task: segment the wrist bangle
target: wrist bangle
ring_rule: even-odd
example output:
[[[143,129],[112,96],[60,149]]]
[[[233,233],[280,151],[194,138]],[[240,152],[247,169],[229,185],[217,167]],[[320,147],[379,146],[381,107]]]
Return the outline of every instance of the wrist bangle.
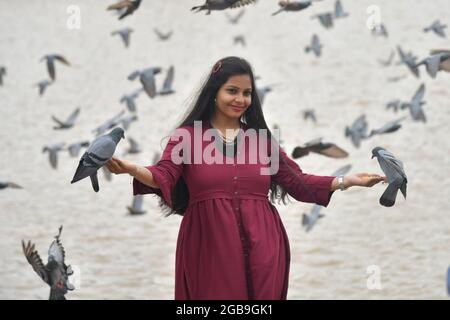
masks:
[[[345,189],[344,181],[344,177],[343,175],[339,175],[338,178],[338,184],[341,191],[344,191]]]

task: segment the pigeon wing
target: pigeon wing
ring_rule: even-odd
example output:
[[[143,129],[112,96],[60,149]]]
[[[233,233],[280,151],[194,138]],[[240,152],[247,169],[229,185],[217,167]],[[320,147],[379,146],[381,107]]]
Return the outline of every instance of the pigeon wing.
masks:
[[[172,87],[172,83],[174,78],[174,68],[175,67],[171,66],[168,71],[165,79],[163,85],[163,91],[170,91]]]
[[[65,260],[65,251],[59,239],[55,239],[49,248],[48,252],[48,256],[49,262],[51,258],[52,259],[57,262],[61,264],[63,264]]]
[[[80,112],[80,108],[77,108],[68,118],[66,121],[67,124],[72,126],[74,123]]]
[[[34,244],[32,244],[29,240],[27,244],[22,240],[22,246],[23,252],[28,262],[29,262],[33,269],[44,281],[45,282],[50,285],[48,273],[48,271],[44,265],[36,249]]]

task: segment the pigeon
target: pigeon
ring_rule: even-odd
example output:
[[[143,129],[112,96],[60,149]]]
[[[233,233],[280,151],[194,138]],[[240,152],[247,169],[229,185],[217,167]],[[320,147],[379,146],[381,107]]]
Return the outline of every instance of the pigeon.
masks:
[[[281,8],[277,11],[273,13],[272,12],[272,16],[276,15],[284,11],[289,11],[293,12],[296,11],[300,11],[309,7],[312,3],[312,1],[292,1],[294,2],[286,1],[279,1],[279,3],[278,3]]]
[[[425,84],[421,84],[421,85],[417,90],[410,102],[400,104],[402,109],[407,108],[409,108],[412,118],[416,121],[421,121],[426,122],[426,118],[422,108],[422,105],[426,104],[426,103],[423,99],[425,92]]]
[[[444,38],[446,37],[444,30],[447,26],[447,25],[442,24],[439,20],[435,20],[430,26],[423,29],[424,32],[427,32],[432,31],[437,35]]]
[[[319,39],[317,35],[315,34],[312,36],[311,43],[309,46],[305,47],[305,51],[307,54],[310,50],[311,51],[315,54],[315,56],[320,58],[323,45],[321,44]]]
[[[110,133],[97,137],[91,144],[81,158],[71,183],[72,184],[89,176],[90,177],[92,186],[95,192],[99,192],[99,187],[97,174],[97,170],[106,164],[113,156],[117,145],[124,136],[124,130],[121,128],[114,128]]]
[[[231,24],[237,24],[242,17],[245,12],[245,9],[242,9],[237,15],[233,17],[226,13],[225,14],[228,20]]]
[[[402,127],[400,126],[402,126],[400,122],[404,120],[407,117],[402,117],[402,118],[395,120],[389,122],[384,125],[380,128],[379,129],[371,130],[371,131],[368,137],[372,137],[373,135],[380,134],[391,133],[396,131]]]
[[[446,59],[440,62],[439,70],[444,70],[442,71],[450,72],[450,59]],[[436,54],[445,53],[447,54],[450,53],[450,50],[446,49],[434,49],[429,53],[432,55]]]
[[[102,134],[108,130],[114,127],[118,124],[120,119],[123,115],[125,111],[122,110],[121,112],[112,118],[108,120],[103,124],[92,131],[94,134],[95,132],[97,136]]]
[[[124,130],[128,130],[130,126],[131,123],[138,120],[138,119],[137,115],[133,114],[126,116],[124,116],[118,119],[118,124],[121,124]]]
[[[405,75],[399,76],[395,76],[387,78],[387,81],[392,82],[397,82],[401,80],[406,78],[408,76],[404,74]]]
[[[210,14],[212,10],[224,10],[228,8],[234,8],[241,7],[256,1],[257,0],[206,0],[205,4],[200,6],[195,6],[191,8],[191,11],[199,12],[203,10],[207,10],[206,14],[208,15]]]
[[[143,197],[143,195],[137,195],[133,197],[133,198],[132,206],[127,206],[128,212],[129,210],[130,215],[141,215],[146,213],[147,212],[142,209]]]
[[[439,70],[443,70],[442,65],[446,62],[449,66],[450,64],[450,51],[446,52],[444,52],[433,54],[428,57],[427,57],[420,62],[415,66],[416,68],[422,65],[426,66],[427,73],[433,78],[435,78],[437,73]],[[450,68],[448,71],[450,72]]]
[[[126,151],[124,154],[124,155],[129,154],[136,154],[141,152],[143,150],[141,150],[139,145],[137,141],[134,139],[130,137],[128,137],[128,139],[130,146]]]
[[[122,0],[115,4],[111,5],[107,7],[107,10],[114,10],[121,11],[121,13],[118,19],[120,20],[123,19],[129,15],[133,14],[139,7],[141,0]]]
[[[53,169],[57,169],[57,153],[62,150],[63,150],[64,144],[65,143],[59,143],[61,144],[57,144],[50,146],[44,146],[43,150],[42,151],[43,153],[48,152],[49,152],[49,159],[51,166]]]
[[[120,35],[120,36],[122,39],[126,48],[130,47],[129,46],[130,40],[130,35],[134,30],[130,28],[123,28],[112,32],[111,34],[112,36],[116,35]]]
[[[400,46],[397,46],[397,50],[398,52],[402,63],[406,65],[411,72],[412,72],[414,76],[418,78],[419,76],[419,71],[416,64],[416,59],[417,59],[414,55],[410,53],[406,54],[401,48]]]
[[[242,35],[238,35],[234,37],[233,40],[234,45],[240,44],[245,47],[246,46],[246,42],[244,36]]]
[[[0,181],[0,190],[3,189],[8,188],[19,189],[23,189],[23,187],[13,182],[8,182]]]
[[[337,170],[330,175],[334,176],[345,175],[351,170],[352,166],[353,165],[349,164],[347,165],[342,167]]]
[[[387,188],[382,195],[379,201],[382,206],[390,207],[394,205],[399,188],[406,200],[407,178],[404,169],[403,164],[400,160],[396,159],[394,155],[385,149],[380,147],[377,147],[372,150],[372,158],[376,157],[382,170],[385,174],[387,178],[389,184]]]
[[[381,23],[374,26],[371,31],[373,36],[383,36],[386,38],[388,38],[388,32],[386,26],[382,23]]]
[[[386,60],[384,60],[378,59],[378,61],[382,66],[386,67],[391,65],[393,61],[393,59],[395,55],[395,51],[392,51],[388,59]]]
[[[314,18],[318,18],[321,25],[327,29],[328,29],[332,28],[334,24],[333,21],[333,13],[331,12],[325,12],[327,13],[318,14],[311,17]]]
[[[48,80],[43,80],[39,82],[34,86],[38,86],[39,90],[39,95],[42,96],[45,92],[48,86],[52,84],[53,83]]]
[[[52,242],[48,251],[48,260],[46,265],[44,265],[37,251],[34,244],[29,241],[26,244],[22,239],[22,245],[23,253],[35,272],[42,278],[42,280],[50,286],[50,293],[49,300],[66,300],[65,295],[67,292],[76,289],[69,281],[68,277],[73,274],[72,267],[65,264],[65,251],[60,241],[62,226],[60,226],[58,235],[56,236],[54,241]]]
[[[339,18],[344,18],[348,16],[349,15],[348,13],[344,11],[342,4],[340,0],[337,0],[335,3],[335,5],[334,18],[338,19]]]
[[[136,112],[136,107],[135,100],[143,90],[144,89],[140,88],[132,93],[131,94],[122,96],[120,100],[120,103],[125,103],[127,107],[130,112]]]
[[[322,138],[318,138],[306,143],[304,147],[295,147],[292,153],[292,156],[294,159],[302,157],[307,155],[311,152],[321,154],[328,157],[337,158],[344,158],[348,156],[347,152],[336,145],[332,143],[323,143]]]
[[[350,127],[347,126],[345,130],[345,135],[346,137],[350,136],[352,142],[355,147],[359,148],[361,140],[367,138],[367,127],[368,125],[364,114],[362,115],[356,119]]]
[[[307,109],[303,111],[303,119],[305,120],[310,119],[315,123],[317,123],[316,115],[314,110],[312,109]]]
[[[305,227],[305,231],[308,232],[313,228],[315,224],[319,219],[324,217],[324,215],[319,213],[322,207],[322,206],[315,204],[314,204],[309,214],[303,214],[302,219],[302,226]]]
[[[4,66],[0,66],[0,86],[3,86],[3,77],[7,74],[6,69]]]
[[[450,295],[450,266],[447,271],[447,294]]]
[[[169,31],[165,33],[164,33],[160,31],[156,28],[154,28],[154,31],[157,36],[158,36],[159,40],[164,41],[170,39],[171,35],[172,35],[173,31]]]
[[[149,68],[142,71],[137,70],[132,73],[128,76],[128,80],[132,81],[139,77],[140,81],[143,86],[144,90],[150,98],[154,98],[156,94],[156,88],[154,75],[161,72],[161,68],[157,67],[152,67],[154,68]]]
[[[401,101],[397,99],[392,101],[391,101],[386,104],[386,109],[392,109],[396,112],[397,112],[401,105]]]
[[[66,121],[62,121],[58,119],[54,116],[52,116],[52,119],[59,125],[55,127],[52,128],[56,130],[64,129],[68,129],[73,127],[76,119],[78,116],[80,112],[80,108],[77,108],[76,110],[72,112],[72,114],[68,117]]]
[[[171,65],[167,72],[166,77],[164,81],[162,90],[161,90],[157,93],[160,95],[166,95],[171,94],[175,92],[172,87],[172,85],[174,78],[174,67],[172,66]]]
[[[69,150],[69,155],[72,157],[78,157],[79,151],[80,153],[81,148],[86,148],[90,145],[89,141],[82,141],[80,142],[74,143],[69,145],[67,148],[68,152]]]
[[[70,64],[64,56],[56,54],[52,54],[48,55],[45,55],[40,61],[46,60],[48,73],[52,81],[55,81],[56,77],[55,68],[55,60],[56,60],[64,64],[69,66]]]

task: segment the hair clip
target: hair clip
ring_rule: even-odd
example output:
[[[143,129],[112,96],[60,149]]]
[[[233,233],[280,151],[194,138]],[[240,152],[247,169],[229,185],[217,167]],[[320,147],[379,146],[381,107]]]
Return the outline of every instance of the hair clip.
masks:
[[[222,66],[222,62],[220,61],[219,61],[213,66],[212,73],[214,74],[218,72]]]

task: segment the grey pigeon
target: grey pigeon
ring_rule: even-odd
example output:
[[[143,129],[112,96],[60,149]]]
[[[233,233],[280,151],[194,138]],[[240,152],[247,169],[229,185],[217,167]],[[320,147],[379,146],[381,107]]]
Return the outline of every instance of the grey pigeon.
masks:
[[[19,189],[23,189],[23,187],[13,182],[10,182],[0,181],[0,190],[3,189],[8,188]]]
[[[448,26],[443,24],[438,20],[435,20],[430,26],[423,29],[425,33],[426,32],[433,31],[435,34],[441,37],[445,38],[446,36],[444,29]]]
[[[306,120],[310,119],[315,123],[317,123],[317,119],[316,117],[315,110],[311,109],[307,109],[303,111],[303,119]]]
[[[450,51],[448,52],[444,52],[433,54],[428,57],[427,57],[417,64],[416,67],[418,67],[421,65],[425,65],[428,73],[432,78],[435,78],[438,71],[441,70],[446,70],[442,68],[442,67],[447,60],[450,64]]]
[[[246,45],[245,37],[242,35],[238,35],[234,37],[233,40],[234,45],[240,44],[245,47]]]
[[[128,139],[130,146],[126,151],[124,154],[124,155],[129,154],[136,154],[141,152],[142,151],[137,141],[131,137],[128,137]]]
[[[401,101],[398,99],[391,101],[386,104],[386,109],[393,109],[395,113],[396,112],[398,111],[401,105]]]
[[[52,119],[59,125],[55,127],[52,128],[56,130],[63,129],[68,129],[73,127],[75,123],[75,121],[78,116],[80,112],[80,108],[76,108],[72,113],[67,119],[66,121],[62,121],[58,119],[54,116],[52,116]]]
[[[56,54],[48,54],[50,55],[45,55],[41,60],[41,61],[46,60],[47,68],[50,77],[52,81],[55,81],[56,77],[55,66],[55,60],[69,66],[70,64],[64,56]]]
[[[130,112],[136,112],[136,105],[135,100],[143,90],[144,89],[140,88],[132,93],[131,94],[122,96],[120,100],[120,103],[125,103],[127,107]]]
[[[173,31],[171,30],[165,33],[162,32],[156,28],[154,28],[154,31],[157,36],[158,36],[159,40],[164,41],[170,39],[170,38],[172,35]]]
[[[315,204],[314,204],[309,214],[303,214],[302,219],[302,226],[306,227],[305,228],[305,231],[308,232],[313,228],[315,224],[319,219],[324,217],[324,215],[319,213],[322,207],[322,206]]]
[[[284,11],[289,11],[293,12],[296,11],[300,11],[309,7],[312,3],[312,1],[292,1],[294,2],[288,1],[279,1],[279,3],[278,3],[281,8],[277,11],[273,13],[272,12],[272,16],[276,15]]]
[[[318,18],[319,21],[321,25],[327,29],[329,29],[333,27],[334,23],[333,21],[334,17],[332,12],[325,12],[327,13],[318,14],[311,17],[314,18]]]
[[[390,207],[394,205],[399,188],[406,200],[407,178],[404,169],[403,164],[400,160],[396,159],[394,155],[383,148],[377,147],[372,150],[372,158],[376,157],[382,170],[386,176],[389,184],[387,188],[382,195],[379,201],[382,206]]]
[[[60,226],[58,235],[56,236],[54,241],[52,242],[48,251],[48,260],[46,265],[44,265],[34,245],[30,240],[27,244],[22,240],[22,245],[23,253],[35,272],[40,276],[42,280],[50,286],[50,293],[49,300],[66,300],[65,295],[67,292],[75,289],[73,285],[69,281],[68,277],[73,274],[72,267],[65,264],[65,251],[60,241],[62,226]]]
[[[112,118],[108,120],[100,126],[96,128],[91,132],[96,133],[97,136],[102,134],[108,130],[116,126],[119,122],[119,121],[122,117],[125,111],[123,109],[121,112]]]
[[[67,148],[71,157],[78,157],[81,148],[86,148],[90,145],[89,141],[82,141],[80,142],[74,143],[69,145]]]
[[[374,26],[371,31],[373,36],[383,36],[386,38],[388,38],[388,32],[386,26],[382,23],[381,23]]]
[[[157,93],[160,95],[167,95],[171,94],[175,92],[172,87],[173,86],[174,74],[174,67],[172,66],[171,65],[167,72],[163,85],[163,88]]]
[[[346,137],[350,137],[352,142],[355,147],[359,148],[360,146],[360,141],[363,139],[367,138],[367,135],[368,125],[364,114],[362,115],[356,119],[350,127],[347,126],[345,130],[345,135]]]
[[[136,114],[130,114],[132,115],[123,116],[117,120],[119,125],[120,123],[125,131],[129,129],[131,123],[138,120],[138,118]]]
[[[113,36],[115,35],[119,35],[123,41],[124,44],[127,49],[129,47],[130,39],[130,35],[134,30],[130,28],[126,27],[128,28],[123,28],[112,32],[111,35]]]
[[[316,55],[314,56],[319,57],[321,56],[322,45],[317,35],[315,34],[312,36],[311,43],[309,46],[305,47],[305,52],[313,51],[312,52]]]
[[[401,108],[403,109],[405,108],[409,108],[411,116],[412,116],[413,120],[426,122],[426,118],[422,108],[422,105],[426,104],[426,103],[423,99],[425,92],[425,84],[420,84],[422,85],[418,88],[410,102],[404,103],[402,103]]]
[[[143,195],[137,195],[133,197],[132,206],[127,206],[128,212],[129,210],[130,215],[141,215],[146,213],[146,211],[142,209],[143,199],[144,198]]]
[[[347,165],[346,165],[340,168],[331,174],[333,176],[345,175],[351,170],[352,166],[353,165],[349,164]]]
[[[121,128],[115,128],[108,134],[97,137],[91,144],[81,158],[71,183],[74,183],[87,177],[90,177],[92,186],[95,192],[99,192],[99,187],[97,173],[98,169],[105,165],[113,156],[117,145],[124,136],[124,130]]]
[[[161,68],[157,67],[152,67],[154,68],[149,68],[142,71],[137,70],[132,73],[128,76],[128,80],[132,81],[139,77],[141,83],[144,89],[144,90],[150,98],[154,98],[156,94],[155,75],[156,74],[161,72]]]
[[[3,86],[3,77],[6,75],[7,71],[6,73],[6,68],[4,66],[0,66],[0,86]]]
[[[34,86],[38,86],[39,90],[39,95],[42,96],[45,92],[48,86],[52,84],[53,83],[48,80],[43,80],[39,82]]]
[[[57,169],[57,162],[58,164],[57,157],[57,153],[62,150],[63,150],[64,144],[65,143],[59,143],[61,144],[57,144],[49,146],[44,146],[42,153],[49,152],[49,161],[53,169]]]
[[[244,6],[253,2],[255,2],[255,0],[206,0],[205,4],[203,5],[191,7],[191,11],[199,12],[203,10],[207,10],[206,14],[208,15],[210,14],[212,10],[224,10],[228,8],[235,8],[239,7]]]
[[[392,51],[390,54],[389,58],[386,60],[384,60],[378,59],[378,61],[382,66],[386,67],[391,65],[393,61],[393,59],[395,55],[395,51]]]
[[[414,55],[410,53],[406,54],[399,45],[398,47],[397,45],[397,50],[398,52],[402,63],[406,65],[413,75],[418,78],[419,76],[419,71],[417,67],[416,59],[417,59]]]
[[[123,19],[129,15],[133,14],[139,7],[141,0],[122,0],[115,4],[111,5],[107,7],[107,10],[113,10],[120,11],[121,13],[118,19],[120,20]]]
[[[342,4],[340,0],[336,0],[335,4],[334,17],[334,18],[338,19],[339,18],[344,18],[348,16],[349,15],[348,13],[344,11]]]
[[[225,13],[226,16],[228,20],[231,24],[237,24],[244,14],[245,13],[245,9],[241,9],[241,11],[235,16],[231,16],[227,13]]]
[[[308,142],[302,147],[295,147],[292,153],[292,156],[294,159],[302,157],[307,155],[311,152],[334,158],[343,158],[348,157],[348,153],[344,150],[333,143],[323,143],[322,138],[318,138]]]
[[[388,76],[387,81],[392,82],[397,82],[401,80],[406,78],[408,76],[404,74],[404,75],[399,76],[395,76],[389,77]]]
[[[371,130],[371,131],[368,137],[372,137],[374,135],[378,134],[378,135],[387,133],[391,133],[396,131],[402,127],[400,126],[402,126],[400,122],[404,120],[405,118],[406,117],[402,117],[402,118],[395,120],[389,122],[384,125],[380,128],[379,129]]]

